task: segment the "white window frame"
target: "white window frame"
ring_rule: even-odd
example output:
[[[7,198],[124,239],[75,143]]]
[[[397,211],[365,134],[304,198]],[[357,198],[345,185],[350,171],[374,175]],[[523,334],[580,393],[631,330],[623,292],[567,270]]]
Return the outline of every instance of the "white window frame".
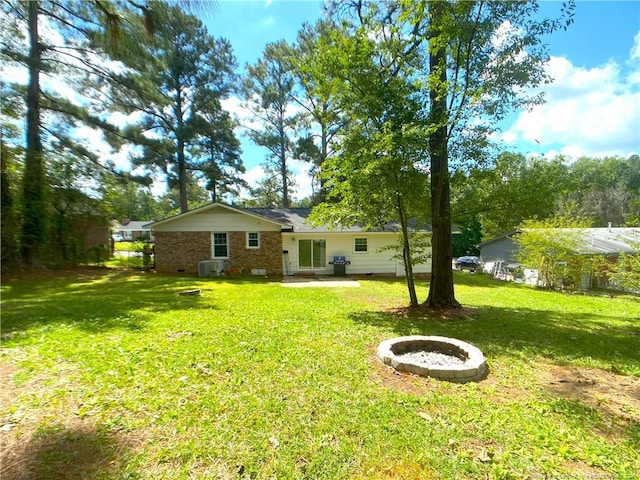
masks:
[[[326,256],[327,250],[327,243],[325,238],[304,238],[302,239],[298,239],[298,268],[301,270],[325,270],[327,266],[327,260]],[[300,263],[300,250],[301,252],[300,243],[300,242],[307,241],[311,242],[311,266],[306,266],[308,265],[302,266]],[[323,242],[324,256],[321,256],[322,265],[315,265],[314,261],[314,242]]]
[[[249,249],[259,249],[260,247],[260,233],[258,232],[246,232],[246,248]],[[251,234],[256,236],[255,240],[257,240],[257,245],[250,245],[250,238]]]
[[[217,259],[229,259],[229,236],[227,232],[212,232],[211,242],[212,250],[212,258]],[[224,235],[225,239],[226,255],[224,256],[216,256],[216,245],[215,241],[216,235]]]
[[[353,253],[360,254],[364,254],[368,253],[368,237],[356,237],[354,238],[353,249]],[[364,244],[365,250],[358,250],[357,247],[357,241],[360,240],[364,240]]]

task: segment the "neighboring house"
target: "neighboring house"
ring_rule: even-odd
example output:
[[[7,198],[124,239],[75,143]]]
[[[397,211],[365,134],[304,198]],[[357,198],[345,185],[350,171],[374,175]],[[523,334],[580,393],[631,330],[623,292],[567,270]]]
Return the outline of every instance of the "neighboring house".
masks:
[[[152,229],[149,226],[151,220],[141,221],[133,221],[125,217],[121,223],[115,223],[112,229],[114,234],[121,235],[124,241],[134,241],[140,239],[144,241],[154,241]]]
[[[311,209],[300,208],[296,209],[238,208],[219,203],[214,203],[149,225],[155,237],[155,259],[157,271],[170,273],[174,272],[197,273],[201,262],[208,260],[217,261],[217,272],[223,268],[241,272],[280,275],[308,274],[329,275],[334,273],[334,257],[343,257],[348,263],[345,268],[347,274],[382,274],[394,276],[404,276],[403,262],[394,258],[394,251],[382,249],[398,243],[399,233],[395,231],[364,231],[360,226],[333,230],[323,227],[312,227],[305,223]],[[415,265],[414,272],[418,274],[427,274],[431,272],[430,260],[427,264]],[[430,232],[425,230],[424,234],[430,236]]]
[[[615,263],[616,259],[621,253],[632,254],[640,254],[640,228],[624,228],[605,227],[601,228],[590,228],[562,229],[570,234],[571,238],[577,239],[578,243],[576,250],[577,255],[592,256],[602,256]],[[511,273],[517,265],[517,256],[518,246],[514,237],[521,231],[517,230],[476,245],[480,250],[480,259],[483,266],[483,271],[505,279],[510,279]],[[580,287],[584,289],[590,288],[595,280],[590,272],[584,272]],[[607,287],[607,285],[598,284],[597,287]],[[535,280],[535,275],[529,277]],[[525,281],[528,276],[525,272]]]
[[[516,230],[476,245],[480,251],[480,262],[482,269],[485,273],[494,273],[497,264],[515,264],[518,246],[513,238],[520,231]]]

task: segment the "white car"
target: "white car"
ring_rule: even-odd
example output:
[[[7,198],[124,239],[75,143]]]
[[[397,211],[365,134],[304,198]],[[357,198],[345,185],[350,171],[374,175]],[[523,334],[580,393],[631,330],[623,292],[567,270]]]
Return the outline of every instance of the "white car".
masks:
[[[123,235],[115,233],[117,234],[113,234],[112,237],[115,243],[116,242],[120,242],[124,241]]]

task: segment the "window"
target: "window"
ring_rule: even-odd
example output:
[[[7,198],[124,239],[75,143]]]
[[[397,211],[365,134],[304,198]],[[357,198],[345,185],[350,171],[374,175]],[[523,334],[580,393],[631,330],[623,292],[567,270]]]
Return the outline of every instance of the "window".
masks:
[[[304,269],[305,268],[309,269],[314,268],[326,268],[326,245],[324,239],[305,239],[303,240],[299,240],[299,267]]]
[[[246,244],[247,248],[254,249],[256,249],[260,247],[259,237],[259,233],[257,232],[247,232],[246,240],[247,240]]]
[[[367,252],[368,250],[367,238],[355,238],[354,243],[354,252]]]
[[[213,233],[213,258],[228,258],[228,248],[227,233]]]

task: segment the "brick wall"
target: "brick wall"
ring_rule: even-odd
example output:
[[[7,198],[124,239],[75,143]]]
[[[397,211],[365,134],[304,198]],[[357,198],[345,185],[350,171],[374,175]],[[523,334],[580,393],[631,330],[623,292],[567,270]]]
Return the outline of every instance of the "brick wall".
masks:
[[[211,237],[211,232],[167,232],[157,231],[155,235],[155,255],[156,271],[166,273],[174,273],[181,271],[188,273],[198,273],[198,262],[212,258]],[[280,232],[260,232],[260,249],[247,249],[246,244],[246,232],[228,232],[229,250],[229,264],[232,269],[238,269],[242,268],[244,273],[250,273],[252,269],[265,269],[269,275],[282,275],[282,236]]]
[[[155,233],[155,255],[156,271],[166,273],[175,273],[182,270],[186,273],[198,273],[198,262],[204,260],[210,259],[212,255],[211,242],[211,232],[163,232],[159,231]]]
[[[229,232],[230,256],[230,265],[232,269],[237,269],[242,268],[244,273],[250,273],[252,269],[266,269],[267,273],[273,275],[282,275],[282,234],[279,232],[259,232],[259,240],[260,247],[256,249],[246,247],[246,232]]]

